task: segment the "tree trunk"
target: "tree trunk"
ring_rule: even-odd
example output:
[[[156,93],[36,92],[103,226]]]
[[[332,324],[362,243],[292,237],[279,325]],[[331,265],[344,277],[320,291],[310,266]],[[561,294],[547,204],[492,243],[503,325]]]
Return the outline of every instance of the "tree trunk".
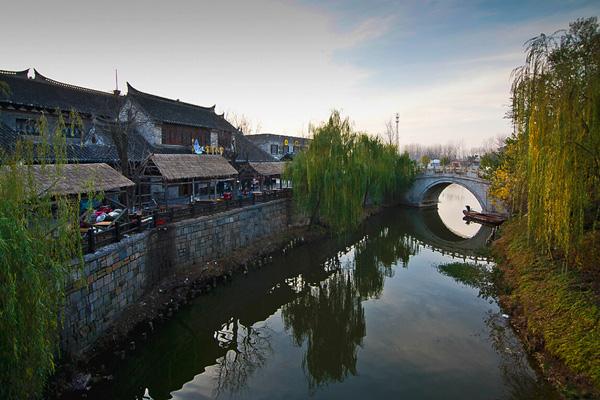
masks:
[[[321,196],[319,195],[317,203],[313,211],[310,219],[309,226],[312,226],[314,223],[317,217],[319,209],[321,198]]]

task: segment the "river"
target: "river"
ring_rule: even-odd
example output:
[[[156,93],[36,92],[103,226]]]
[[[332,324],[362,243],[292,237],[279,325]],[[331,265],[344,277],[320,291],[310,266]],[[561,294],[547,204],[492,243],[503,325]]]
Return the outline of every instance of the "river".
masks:
[[[112,380],[93,388],[88,399],[207,399],[211,398],[264,399],[354,399],[377,398],[442,399],[550,399],[559,397],[532,369],[526,355],[494,298],[494,291],[487,279],[495,266],[481,254],[489,232],[477,225],[465,225],[460,211],[467,203],[475,208],[476,200],[462,188],[452,185],[442,193],[439,210],[420,211],[413,209],[391,208],[372,218],[357,232],[342,239],[330,239],[295,247],[285,254],[277,254],[270,264],[196,299],[155,331],[132,355],[112,368]]]

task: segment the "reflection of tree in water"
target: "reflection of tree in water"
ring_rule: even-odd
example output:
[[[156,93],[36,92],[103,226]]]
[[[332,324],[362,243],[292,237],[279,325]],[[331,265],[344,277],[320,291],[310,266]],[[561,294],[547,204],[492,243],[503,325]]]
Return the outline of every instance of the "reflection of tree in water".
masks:
[[[341,381],[349,374],[356,374],[357,346],[362,344],[362,339],[366,333],[365,315],[354,279],[351,271],[338,269],[331,277],[315,286],[306,285],[297,298],[283,307],[282,312],[283,319],[286,329],[291,330],[296,344],[300,347],[306,339],[307,347],[303,362],[303,368],[308,373],[309,387],[313,389],[331,381]]]
[[[479,290],[478,297],[482,298],[491,302],[497,297],[497,290],[494,283],[497,270],[492,266],[473,263],[454,262],[440,265],[437,267],[439,272],[447,276],[451,277],[458,282],[473,288]]]
[[[382,294],[385,277],[392,277],[394,273],[392,266],[398,262],[404,267],[408,266],[408,261],[411,256],[417,253],[418,249],[418,245],[415,240],[411,237],[402,233],[399,229],[395,228],[386,227],[376,234],[371,236],[367,236],[360,241],[355,246],[355,265],[354,278],[360,294],[361,298],[377,298]]]
[[[345,256],[353,255],[353,259],[348,261],[349,268],[341,265],[340,259],[336,257],[325,263],[325,270],[332,274],[329,278],[313,285],[303,280],[293,281],[299,297],[282,307],[283,320],[287,330],[291,330],[295,342],[299,347],[306,341],[307,348],[304,356],[303,367],[308,377],[310,389],[314,389],[330,382],[340,382],[350,374],[356,375],[357,349],[366,333],[366,325],[362,300],[380,296],[383,290],[385,278],[393,276],[392,266],[398,262],[407,265],[409,257],[418,251],[418,244],[396,227],[387,227],[362,237]]]
[[[227,349],[227,354],[217,361],[217,367],[218,373],[214,396],[218,398],[221,394],[228,393],[232,394],[239,392],[246,387],[246,383],[254,371],[262,367],[266,361],[267,357],[272,351],[270,343],[270,329],[266,326],[259,327],[245,326],[236,318],[231,318],[228,322],[223,324],[220,330],[216,331],[214,335],[220,346]]]

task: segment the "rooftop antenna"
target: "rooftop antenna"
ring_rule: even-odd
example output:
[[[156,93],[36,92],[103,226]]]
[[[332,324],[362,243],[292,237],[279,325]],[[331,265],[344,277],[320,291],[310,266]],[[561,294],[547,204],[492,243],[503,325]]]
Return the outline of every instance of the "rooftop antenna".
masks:
[[[114,91],[115,96],[120,94],[120,90],[118,88],[118,72],[116,68],[115,70],[115,83],[116,87]]]

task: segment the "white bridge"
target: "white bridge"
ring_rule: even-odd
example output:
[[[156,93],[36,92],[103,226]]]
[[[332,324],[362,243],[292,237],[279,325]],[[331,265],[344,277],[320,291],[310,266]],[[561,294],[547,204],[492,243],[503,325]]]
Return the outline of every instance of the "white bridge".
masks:
[[[490,186],[490,182],[478,176],[477,172],[471,171],[445,171],[427,171],[416,175],[415,180],[412,186],[404,195],[404,202],[408,205],[418,207],[437,207],[439,196],[444,189],[451,184],[457,184],[465,188],[474,195],[480,204],[484,212],[500,211],[492,203],[488,195],[488,191]]]

